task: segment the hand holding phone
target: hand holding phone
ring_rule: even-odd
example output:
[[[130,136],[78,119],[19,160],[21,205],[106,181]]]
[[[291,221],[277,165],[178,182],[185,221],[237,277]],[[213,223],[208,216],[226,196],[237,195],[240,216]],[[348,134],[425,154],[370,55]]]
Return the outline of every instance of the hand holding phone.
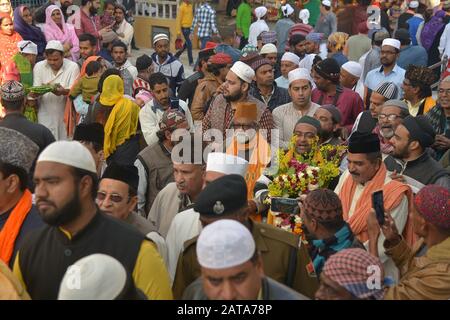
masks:
[[[372,194],[372,207],[374,208],[376,215],[377,220],[380,226],[383,226],[385,222],[384,205],[383,196],[383,192],[382,190],[378,190]]]

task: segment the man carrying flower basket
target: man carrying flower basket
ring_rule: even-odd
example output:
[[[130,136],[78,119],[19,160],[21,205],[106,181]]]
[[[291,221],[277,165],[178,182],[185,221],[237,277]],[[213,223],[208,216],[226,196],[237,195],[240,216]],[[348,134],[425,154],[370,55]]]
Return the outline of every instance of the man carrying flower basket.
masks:
[[[261,176],[255,187],[255,201],[260,208],[270,204],[275,198],[275,203],[281,202],[276,198],[295,199],[316,189],[332,187],[336,183],[340,173],[339,166],[346,149],[344,146],[319,145],[319,133],[321,126],[318,120],[308,116],[303,116],[296,124],[290,146],[287,151],[282,150],[278,151],[277,163],[273,163],[271,167],[266,171],[266,175]],[[285,212],[275,211],[274,206],[267,216],[267,222],[288,231],[298,234],[302,233],[300,216],[298,210],[289,210]],[[295,202],[291,201],[291,207],[295,207]]]

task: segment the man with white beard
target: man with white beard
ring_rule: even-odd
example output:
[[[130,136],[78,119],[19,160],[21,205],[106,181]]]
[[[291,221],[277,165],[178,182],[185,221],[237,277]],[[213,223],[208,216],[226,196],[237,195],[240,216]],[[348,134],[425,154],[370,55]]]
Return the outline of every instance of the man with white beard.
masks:
[[[168,253],[168,269],[171,280],[173,281],[175,274],[180,253],[183,251],[185,241],[192,239],[199,234],[202,228],[199,219],[199,214],[191,208],[177,214],[173,219],[166,237],[166,242]],[[204,181],[203,188],[209,183],[225,175],[234,174],[238,174],[244,177],[246,176],[248,165],[247,161],[238,157],[219,152],[212,152],[208,156]]]
[[[398,125],[402,123],[404,118],[409,115],[408,107],[406,103],[400,100],[388,100],[381,106],[380,111],[378,115],[378,123],[373,132],[379,135],[381,150],[383,157],[383,159],[390,154],[391,154],[394,148],[390,140],[394,135],[394,133]]]

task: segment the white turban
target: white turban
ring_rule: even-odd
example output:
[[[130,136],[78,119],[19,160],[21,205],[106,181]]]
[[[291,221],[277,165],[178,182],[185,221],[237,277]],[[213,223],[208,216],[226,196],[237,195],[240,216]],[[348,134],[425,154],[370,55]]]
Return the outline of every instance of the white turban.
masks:
[[[242,158],[232,155],[227,154],[220,152],[212,152],[208,154],[206,171],[212,171],[222,173],[227,175],[232,174],[237,174],[243,177],[246,175],[248,166],[248,161]]]
[[[255,71],[248,65],[241,61],[236,61],[230,70],[231,71],[242,80],[248,83],[252,83],[254,76],[255,78]]]
[[[294,81],[299,80],[307,80],[312,83],[312,78],[311,78],[309,70],[308,70],[304,68],[298,68],[289,72],[288,75],[289,84],[290,84]]]
[[[255,15],[258,20],[265,16],[266,15],[268,10],[267,9],[266,7],[262,6],[255,8]]]
[[[38,163],[45,161],[58,163],[84,170],[94,173],[97,173],[96,166],[92,155],[86,147],[77,141],[65,141],[61,140],[52,143],[44,149],[40,155],[37,160]]]
[[[308,24],[309,22],[310,13],[308,9],[302,9],[299,13],[299,19],[302,20],[303,24]]]
[[[356,77],[359,78],[361,77],[362,69],[361,65],[358,63],[354,61],[349,61],[344,64],[340,67],[351,74]]]
[[[285,52],[282,57],[281,60],[282,61],[288,61],[294,63],[297,67],[300,61],[300,58],[295,54],[291,52]]]
[[[287,17],[291,15],[294,11],[294,10],[290,4],[286,4],[286,5],[281,7],[282,11],[284,16]]]
[[[247,262],[252,258],[255,253],[256,246],[252,235],[248,229],[241,223],[234,220],[222,219],[206,226],[202,231],[197,241],[196,249],[198,262],[203,268],[218,269],[225,269],[235,267]]]

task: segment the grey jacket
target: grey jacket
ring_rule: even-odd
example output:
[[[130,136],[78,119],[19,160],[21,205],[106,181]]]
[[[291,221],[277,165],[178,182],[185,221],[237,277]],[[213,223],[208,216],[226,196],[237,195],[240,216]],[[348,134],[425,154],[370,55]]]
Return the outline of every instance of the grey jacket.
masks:
[[[262,289],[262,300],[311,300],[305,296],[278,282],[268,277],[264,277],[262,280],[261,291]],[[203,290],[202,280],[200,276],[198,279],[188,286],[184,292],[182,299],[185,300],[208,300],[208,299]]]

